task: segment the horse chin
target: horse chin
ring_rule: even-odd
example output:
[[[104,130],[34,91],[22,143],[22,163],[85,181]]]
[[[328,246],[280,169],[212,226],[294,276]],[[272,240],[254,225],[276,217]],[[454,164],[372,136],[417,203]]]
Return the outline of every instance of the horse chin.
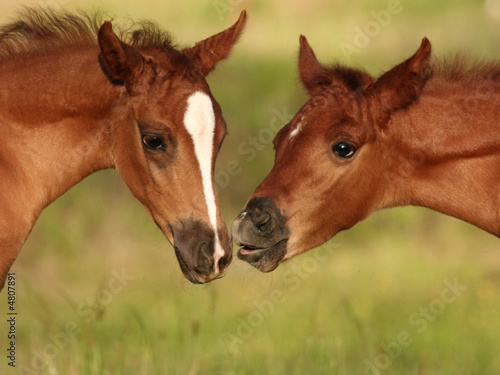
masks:
[[[257,249],[245,246],[239,249],[237,255],[239,259],[245,261],[259,270],[266,273],[275,270],[283,260],[286,254],[287,240],[289,239],[284,239],[268,248],[257,248]]]

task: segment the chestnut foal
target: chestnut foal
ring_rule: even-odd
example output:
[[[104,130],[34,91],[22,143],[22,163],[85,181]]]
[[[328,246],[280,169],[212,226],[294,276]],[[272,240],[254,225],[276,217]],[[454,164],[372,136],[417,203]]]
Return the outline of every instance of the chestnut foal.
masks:
[[[431,44],[425,37],[420,48],[412,57],[375,79],[362,70],[335,65],[326,67],[319,63],[306,39],[301,35],[300,43],[299,67],[301,78],[311,98],[279,133],[274,140],[276,155],[273,169],[251,196],[246,206],[233,223],[232,232],[235,242],[242,247],[237,255],[263,272],[272,271],[283,261],[317,246],[369,216],[373,211],[387,207],[409,205],[424,206],[469,222],[495,235],[500,236],[500,62],[473,64],[462,58],[430,64]]]
[[[111,23],[101,21],[99,16],[31,9],[24,12],[16,22],[3,26],[0,31],[0,181],[2,192],[0,196],[0,290],[9,270],[39,215],[45,207],[86,176],[100,169],[116,168],[134,195],[143,205],[174,247],[181,268],[185,276],[193,283],[204,283],[223,276],[232,258],[232,246],[229,233],[220,213],[213,175],[215,159],[226,132],[226,126],[219,105],[212,95],[205,78],[218,61],[226,58],[244,27],[246,16],[244,11],[233,26],[190,47],[180,50],[174,48],[167,34],[150,21],[114,31]]]

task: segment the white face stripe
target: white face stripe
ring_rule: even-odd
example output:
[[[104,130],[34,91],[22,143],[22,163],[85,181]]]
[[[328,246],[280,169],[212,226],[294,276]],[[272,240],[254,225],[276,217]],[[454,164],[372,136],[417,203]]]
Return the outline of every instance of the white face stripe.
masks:
[[[305,123],[305,118],[306,117],[302,116],[300,121],[296,124],[296,126],[290,133],[289,137],[290,139],[296,136],[302,129],[306,124]]]
[[[300,122],[296,125],[295,129],[293,129],[290,133],[290,138],[292,138],[296,136],[300,131],[302,126],[304,125],[302,124],[304,123]]]
[[[204,194],[208,210],[209,218],[215,234],[215,245],[214,256],[215,272],[218,272],[218,260],[225,255],[218,237],[217,224],[216,205],[211,172],[212,168],[213,148],[215,129],[215,115],[210,97],[207,94],[197,91],[190,96],[187,101],[187,108],[184,117],[184,124],[193,141],[195,154],[199,164],[202,178]]]

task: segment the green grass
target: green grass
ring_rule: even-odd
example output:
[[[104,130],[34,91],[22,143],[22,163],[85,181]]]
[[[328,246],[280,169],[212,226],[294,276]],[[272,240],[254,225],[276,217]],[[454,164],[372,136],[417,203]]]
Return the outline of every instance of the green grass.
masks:
[[[183,278],[172,249],[114,171],[102,171],[86,179],[45,210],[13,268],[17,279],[17,370],[9,368],[5,357],[7,293],[0,294],[0,373],[5,374],[242,374],[413,374],[500,374],[500,298],[500,245],[498,239],[460,221],[424,209],[410,208],[383,210],[323,246],[287,262],[272,273],[266,275],[235,259],[225,278],[203,286],[193,286]],[[296,61],[299,34],[306,34],[320,61],[346,60],[339,46],[353,41],[356,26],[362,28],[373,19],[370,12],[386,9],[388,1],[310,1],[307,6],[298,1],[260,1],[224,2],[232,10],[220,18],[212,1],[166,2],[105,1],[75,0],[60,3],[69,8],[100,6],[117,15],[154,18],[171,30],[180,44],[187,45],[229,26],[244,7],[249,11],[249,26],[230,59],[222,64],[209,79],[214,95],[222,106],[229,132],[218,159],[217,172],[224,171],[234,161],[241,170],[219,187],[223,213],[229,225],[253,190],[270,170],[274,156],[271,143],[264,139],[254,157],[238,151],[250,136],[257,137],[274,122],[283,123],[276,113],[295,113],[307,97],[297,80]],[[403,9],[360,52],[351,56],[352,64],[365,67],[374,74],[391,67],[416,50],[423,35],[429,36],[437,55],[462,49],[478,56],[498,56],[499,39],[498,22],[487,15],[482,1],[402,1]],[[2,19],[11,17],[17,2],[6,1],[1,3]],[[447,291],[454,282],[465,286],[455,298]]]
[[[320,248],[291,261],[272,274],[264,275],[236,261],[226,278],[203,287],[193,286],[182,280],[172,257],[146,249],[110,249],[115,255],[105,260],[96,254],[55,261],[51,271],[80,264],[80,273],[51,282],[30,275],[31,268],[24,265],[24,254],[16,266],[19,316],[18,364],[31,363],[39,352],[51,359],[44,373],[107,374],[125,373],[142,374],[170,373],[175,374],[301,374],[312,368],[315,373],[359,374],[366,370],[367,363],[378,363],[390,374],[495,374],[500,368],[497,352],[500,325],[498,293],[497,240],[472,230],[466,225],[452,219],[443,220],[439,233],[428,234],[423,228],[412,229],[417,235],[406,234],[408,228],[419,226],[419,220],[436,220],[433,213],[415,210],[411,218],[404,219],[399,230],[378,234],[377,239],[362,239],[363,233],[379,221],[398,220],[399,212],[364,223]],[[454,248],[439,252],[448,237],[444,233],[469,232]],[[115,295],[109,292],[116,274],[124,271],[131,278]],[[445,301],[441,295],[450,283],[465,286],[451,303],[447,292]],[[399,350],[394,347],[404,331],[408,334]],[[472,249],[475,241],[482,243],[481,249]],[[388,363],[389,353],[398,353]]]

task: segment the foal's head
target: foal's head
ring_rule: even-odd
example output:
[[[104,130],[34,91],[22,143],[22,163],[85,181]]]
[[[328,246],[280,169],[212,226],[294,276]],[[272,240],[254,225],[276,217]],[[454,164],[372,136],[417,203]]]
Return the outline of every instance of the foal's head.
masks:
[[[119,86],[121,93],[115,105],[116,120],[111,124],[110,139],[115,166],[132,192],[143,204],[149,213],[174,246],[176,255],[184,275],[193,283],[203,283],[222,276],[232,257],[232,246],[229,233],[220,212],[213,176],[215,159],[226,133],[226,127],[219,104],[214,98],[205,79],[217,62],[227,56],[242,30],[247,15],[243,12],[236,24],[224,31],[200,42],[191,48],[177,50],[167,43],[159,48],[157,41],[151,41],[151,48],[143,42],[141,48],[122,42],[114,32],[110,22],[104,23],[98,33],[100,52],[99,60],[102,68],[112,84]]]
[[[300,43],[299,68],[302,81],[311,97],[290,122],[280,130],[274,141],[276,153],[274,168],[251,196],[246,206],[233,223],[233,234],[235,242],[243,247],[237,252],[239,257],[265,272],[274,270],[280,262],[319,245],[331,238],[338,232],[348,228],[366,217],[375,209],[383,205],[383,192],[380,188],[381,170],[385,158],[390,157],[390,145],[384,144],[384,131],[393,113],[410,105],[418,96],[427,78],[431,45],[426,38],[414,56],[376,79],[362,70],[338,66],[326,67],[319,63],[305,38],[301,36]]]

